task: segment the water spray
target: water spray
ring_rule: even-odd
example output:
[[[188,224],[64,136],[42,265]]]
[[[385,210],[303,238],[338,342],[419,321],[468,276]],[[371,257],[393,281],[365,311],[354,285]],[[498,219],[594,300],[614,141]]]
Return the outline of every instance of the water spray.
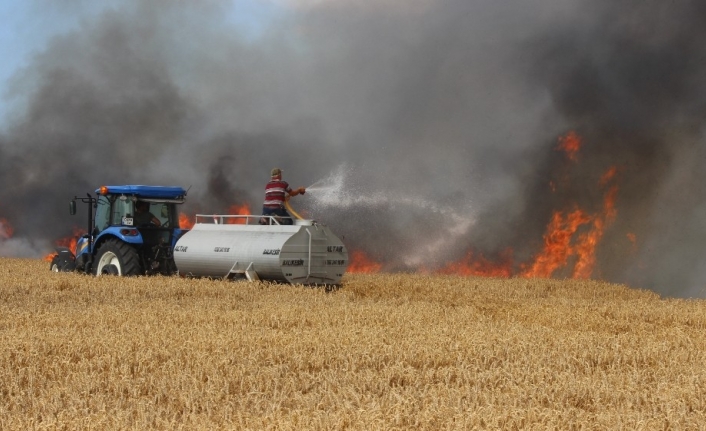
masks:
[[[314,182],[306,189],[311,213],[324,214],[334,208],[338,211],[350,212],[358,216],[372,214],[389,216],[400,221],[400,227],[408,220],[407,214],[412,214],[424,218],[428,224],[427,231],[434,233],[414,248],[406,250],[398,256],[397,260],[411,267],[430,264],[430,257],[441,254],[447,247],[466,235],[476,222],[470,203],[460,207],[453,207],[415,194],[399,193],[393,190],[383,189],[371,190],[357,179],[363,177],[355,168],[344,165],[336,168],[328,175]],[[290,207],[286,209],[296,218]]]

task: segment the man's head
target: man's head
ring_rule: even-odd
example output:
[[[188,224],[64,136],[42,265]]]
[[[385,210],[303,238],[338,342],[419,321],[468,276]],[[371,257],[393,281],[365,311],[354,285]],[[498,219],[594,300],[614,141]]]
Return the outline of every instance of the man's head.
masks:
[[[271,171],[271,177],[273,178],[277,177],[281,177],[282,173],[282,170],[279,168],[273,168]]]
[[[142,212],[148,210],[149,206],[149,203],[144,201],[138,201],[135,203],[135,207],[137,211]]]

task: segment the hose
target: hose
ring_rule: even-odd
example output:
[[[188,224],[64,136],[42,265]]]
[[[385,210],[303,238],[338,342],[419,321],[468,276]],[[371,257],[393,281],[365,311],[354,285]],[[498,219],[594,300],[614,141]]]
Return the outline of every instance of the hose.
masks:
[[[298,213],[294,211],[289,203],[289,200],[287,199],[284,204],[287,211],[297,219],[301,220],[303,219]]]

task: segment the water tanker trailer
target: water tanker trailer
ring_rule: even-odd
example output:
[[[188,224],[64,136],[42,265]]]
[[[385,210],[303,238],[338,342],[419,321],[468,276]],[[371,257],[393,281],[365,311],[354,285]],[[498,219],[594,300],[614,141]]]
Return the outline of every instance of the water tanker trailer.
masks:
[[[262,279],[300,284],[321,285],[338,285],[348,265],[348,252],[341,240],[335,236],[327,226],[310,220],[295,220],[293,225],[280,224],[277,217],[246,215],[206,215],[198,214],[192,229],[179,238],[174,248],[173,257],[180,275],[197,277]]]

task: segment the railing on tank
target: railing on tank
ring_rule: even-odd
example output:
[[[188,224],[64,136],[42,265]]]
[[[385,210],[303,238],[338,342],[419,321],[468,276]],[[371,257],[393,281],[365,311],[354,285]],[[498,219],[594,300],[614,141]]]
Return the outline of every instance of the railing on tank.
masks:
[[[263,224],[266,225],[278,225],[282,224],[281,221],[284,217],[259,215],[220,215],[196,214],[195,219],[195,223],[210,224],[234,224],[257,225]]]

